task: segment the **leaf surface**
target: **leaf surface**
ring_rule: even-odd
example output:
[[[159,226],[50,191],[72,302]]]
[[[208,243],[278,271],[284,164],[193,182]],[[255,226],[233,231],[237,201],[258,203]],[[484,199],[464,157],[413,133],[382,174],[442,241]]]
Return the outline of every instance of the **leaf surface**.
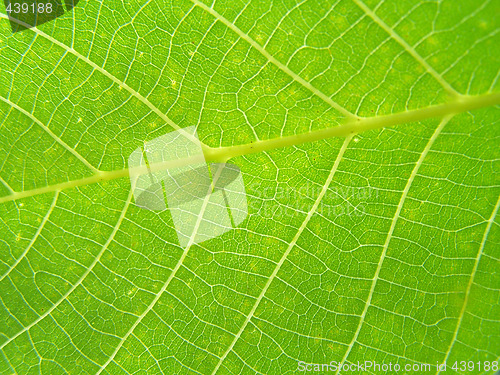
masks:
[[[353,364],[367,360],[404,366],[431,363],[433,373],[440,373],[435,364],[447,362],[449,373],[466,373],[451,367],[455,361],[475,361],[474,373],[494,373],[484,362],[500,360],[500,237],[498,213],[500,204],[499,159],[499,1],[398,1],[361,0],[247,1],[153,0],[149,1],[81,1],[71,11],[51,22],[13,34],[4,8],[0,14],[0,374],[214,374],[297,374],[299,362]],[[231,162],[241,170],[248,201],[248,217],[236,228],[205,242],[180,247],[170,211],[147,211],[135,205],[126,161],[134,150],[168,132],[194,126],[208,162]],[[381,373],[371,368],[363,373]]]

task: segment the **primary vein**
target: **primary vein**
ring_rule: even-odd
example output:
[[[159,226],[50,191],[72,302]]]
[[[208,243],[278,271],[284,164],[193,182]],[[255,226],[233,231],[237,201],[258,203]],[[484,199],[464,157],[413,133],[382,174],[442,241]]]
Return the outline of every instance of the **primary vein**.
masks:
[[[351,120],[339,126],[317,130],[301,134],[259,141],[252,143],[225,147],[213,148],[202,145],[204,158],[196,157],[184,158],[151,164],[151,171],[155,171],[198,163],[203,161],[212,162],[225,162],[234,157],[296,145],[317,141],[334,137],[345,137],[362,132],[433,118],[441,118],[455,114],[492,106],[500,105],[500,93],[493,93],[477,96],[464,96],[448,103],[389,115]],[[92,176],[16,193],[0,197],[0,203],[6,202],[41,194],[126,177],[132,172],[136,175],[143,173],[140,168],[126,168],[120,170],[100,172]]]

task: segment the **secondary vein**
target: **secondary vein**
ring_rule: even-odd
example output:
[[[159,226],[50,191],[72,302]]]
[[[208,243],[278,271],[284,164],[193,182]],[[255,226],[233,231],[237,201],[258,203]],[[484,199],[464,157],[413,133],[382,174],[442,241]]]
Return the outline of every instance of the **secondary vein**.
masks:
[[[97,64],[74,49],[68,46],[56,39],[37,28],[15,18],[9,18],[5,13],[0,13],[0,18],[7,19],[31,30],[72,54],[79,59],[83,61],[93,68],[101,73],[119,86],[125,89],[133,96],[148,107],[153,112],[157,115],[174,129],[182,133],[187,139],[192,139],[192,135],[186,132],[165,114],[162,112],[145,97],[124,82],[119,79]]]
[[[331,98],[315,87],[309,82],[304,79],[294,72],[287,66],[278,60],[253,39],[232,23],[212,8],[203,3],[198,0],[190,0],[195,4],[210,14],[236,33],[241,38],[250,44],[254,48],[260,52],[266,59],[288,75],[294,80],[309,90],[314,94],[319,97],[331,106],[348,118],[356,118],[356,116],[352,113],[332,100]]]

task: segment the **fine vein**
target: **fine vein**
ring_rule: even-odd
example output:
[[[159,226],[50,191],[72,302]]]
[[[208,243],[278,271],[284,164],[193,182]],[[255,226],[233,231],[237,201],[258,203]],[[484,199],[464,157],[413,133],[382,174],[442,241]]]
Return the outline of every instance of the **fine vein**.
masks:
[[[117,222],[105,244],[102,247],[98,254],[90,265],[81,276],[76,283],[71,286],[66,293],[43,314],[41,315],[31,323],[19,331],[3,343],[0,347],[0,351],[11,342],[13,341],[19,336],[30,329],[54,311],[62,302],[66,300],[69,296],[85,279],[99,261],[106,250],[109,246],[118,231],[120,226],[124,219],[133,195],[133,188],[129,192],[129,193]]]
[[[56,205],[59,193],[59,191],[56,191],[52,203],[43,219],[38,228],[32,239],[26,248],[20,256],[16,260],[0,278],[0,282],[17,266],[26,255],[38,238],[45,225],[49,219],[50,216]]]
[[[105,363],[100,368],[95,375],[98,375],[112,362],[122,346],[135,329],[146,315],[153,309],[157,302],[166,290],[182,265],[191,247],[195,242],[196,236],[210,199],[211,193],[215,189],[215,184],[222,172],[223,168],[219,168],[216,173],[204,199],[192,233],[186,246],[180,258],[170,274],[168,278],[152,301],[132,325],[120,341],[111,355]]]

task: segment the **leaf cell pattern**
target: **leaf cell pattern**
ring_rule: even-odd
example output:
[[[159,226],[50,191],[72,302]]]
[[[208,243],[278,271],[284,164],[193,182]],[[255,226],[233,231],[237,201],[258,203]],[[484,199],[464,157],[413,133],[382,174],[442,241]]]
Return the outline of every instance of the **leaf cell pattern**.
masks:
[[[299,362],[351,364],[366,360],[404,364],[432,364],[459,361],[492,361],[500,359],[500,287],[499,174],[499,30],[497,1],[321,0],[215,0],[81,1],[71,11],[50,22],[13,34],[6,12],[0,8],[0,374],[21,374],[294,374]],[[180,247],[169,211],[145,211],[135,205],[128,177],[127,157],[139,146],[166,133],[194,126],[208,161],[230,161],[240,168],[248,198],[248,218],[236,229],[209,240]]]

